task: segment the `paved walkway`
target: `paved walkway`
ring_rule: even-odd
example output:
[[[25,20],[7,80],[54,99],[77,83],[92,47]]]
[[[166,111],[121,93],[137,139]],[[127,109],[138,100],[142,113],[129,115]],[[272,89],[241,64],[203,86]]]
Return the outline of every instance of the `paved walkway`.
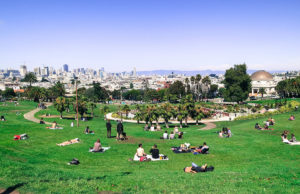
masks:
[[[214,123],[210,122],[206,122],[204,123],[206,126],[198,130],[208,130],[216,128],[216,125]]]
[[[40,120],[34,117],[35,113],[39,112],[41,109],[39,108],[37,108],[29,112],[24,114],[24,118],[28,120],[36,123],[40,123]],[[46,108],[47,107],[53,104],[51,103],[45,103]],[[45,122],[45,124],[50,125],[53,123]]]

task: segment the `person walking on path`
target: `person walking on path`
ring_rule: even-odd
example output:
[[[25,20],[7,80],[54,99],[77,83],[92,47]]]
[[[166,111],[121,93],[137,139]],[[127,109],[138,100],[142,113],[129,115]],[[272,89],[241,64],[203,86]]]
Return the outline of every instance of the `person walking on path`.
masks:
[[[111,126],[110,120],[107,120],[106,124],[107,132],[107,138],[111,138],[111,130],[112,124]]]

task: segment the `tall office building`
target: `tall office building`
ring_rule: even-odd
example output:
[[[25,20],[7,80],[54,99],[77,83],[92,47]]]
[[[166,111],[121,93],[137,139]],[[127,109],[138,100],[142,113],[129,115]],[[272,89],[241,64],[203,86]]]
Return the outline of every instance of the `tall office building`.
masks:
[[[136,68],[134,67],[133,73],[133,77],[136,77]]]
[[[68,72],[69,71],[68,66],[69,65],[65,64],[63,66],[63,70],[64,72]]]
[[[25,65],[21,65],[20,68],[20,74],[23,78],[26,74],[27,72],[27,67]]]

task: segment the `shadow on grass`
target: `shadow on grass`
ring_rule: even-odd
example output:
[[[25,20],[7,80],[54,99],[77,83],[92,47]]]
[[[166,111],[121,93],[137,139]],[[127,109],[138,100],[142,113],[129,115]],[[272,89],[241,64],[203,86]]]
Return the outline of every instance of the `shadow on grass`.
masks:
[[[18,184],[8,187],[5,191],[0,194],[10,194],[11,193],[18,188],[23,186],[28,183],[18,183]]]

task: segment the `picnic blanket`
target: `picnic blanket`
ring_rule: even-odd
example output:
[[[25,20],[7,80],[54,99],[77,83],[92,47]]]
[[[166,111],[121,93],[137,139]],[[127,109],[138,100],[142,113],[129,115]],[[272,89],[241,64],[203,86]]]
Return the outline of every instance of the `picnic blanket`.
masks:
[[[285,142],[286,144],[293,145],[300,145],[300,142]]]
[[[91,151],[94,149],[90,149],[89,152],[98,153],[103,153],[111,148],[109,147],[101,147],[103,148],[99,151],[97,152]]]
[[[155,161],[169,160],[168,156],[166,159],[162,159],[162,160],[160,158],[156,159],[152,158],[152,155],[147,155],[147,157],[146,155],[147,159],[151,159],[151,161]],[[135,153],[133,160],[134,161],[140,161],[140,159]],[[160,154],[158,155],[163,157],[165,155],[162,154]]]
[[[67,141],[64,142],[56,145],[60,146],[65,146],[73,144],[78,143],[80,142],[79,138],[77,138]]]

